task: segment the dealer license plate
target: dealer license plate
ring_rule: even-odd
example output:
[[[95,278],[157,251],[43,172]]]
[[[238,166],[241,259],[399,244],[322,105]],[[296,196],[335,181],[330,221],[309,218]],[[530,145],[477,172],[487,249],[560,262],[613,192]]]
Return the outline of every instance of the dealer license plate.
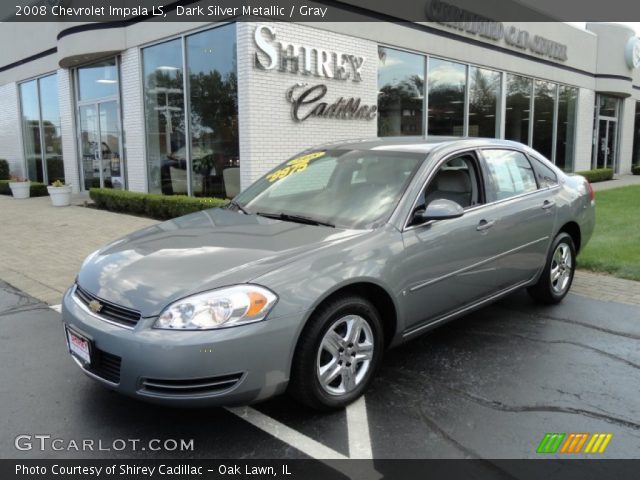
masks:
[[[66,330],[68,343],[69,347],[70,353],[80,359],[84,364],[89,365],[91,362],[91,350],[90,341],[85,337],[67,328]]]

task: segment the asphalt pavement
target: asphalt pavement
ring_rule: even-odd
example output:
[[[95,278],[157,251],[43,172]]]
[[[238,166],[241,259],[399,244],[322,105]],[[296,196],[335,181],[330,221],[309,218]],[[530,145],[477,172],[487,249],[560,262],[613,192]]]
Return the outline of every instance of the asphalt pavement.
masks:
[[[59,312],[0,281],[0,458],[188,458],[289,459],[327,456],[393,458],[541,458],[535,451],[546,432],[612,432],[612,438],[601,458],[640,458],[640,307],[596,300],[570,294],[560,306],[537,307],[524,292],[518,292],[498,303],[450,323],[387,354],[382,368],[365,399],[351,410],[325,414],[313,412],[284,396],[248,408],[232,409],[215,408],[187,410],[150,405],[112,392],[83,375],[67,352]],[[193,441],[191,449],[173,449],[173,440]],[[93,450],[80,447],[85,440],[93,441]],[[168,448],[156,451],[149,446],[158,447],[169,439]],[[129,440],[137,440],[135,450]]]

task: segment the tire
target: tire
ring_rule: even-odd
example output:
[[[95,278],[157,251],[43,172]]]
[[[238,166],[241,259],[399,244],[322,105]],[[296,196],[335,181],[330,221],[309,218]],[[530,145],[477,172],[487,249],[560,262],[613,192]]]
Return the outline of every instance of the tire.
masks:
[[[573,280],[576,266],[576,250],[571,236],[565,232],[561,232],[555,237],[548,254],[545,267],[537,283],[527,289],[530,295],[537,301],[544,304],[557,304],[564,298],[569,291]],[[552,280],[552,271],[555,278],[559,268],[559,277]]]
[[[361,396],[370,383],[382,360],[384,345],[383,330],[379,313],[369,301],[362,297],[350,294],[337,297],[320,306],[310,319],[299,339],[294,356],[289,387],[289,393],[300,402],[316,410],[326,411],[343,408]],[[327,372],[324,382],[321,378],[321,372]]]

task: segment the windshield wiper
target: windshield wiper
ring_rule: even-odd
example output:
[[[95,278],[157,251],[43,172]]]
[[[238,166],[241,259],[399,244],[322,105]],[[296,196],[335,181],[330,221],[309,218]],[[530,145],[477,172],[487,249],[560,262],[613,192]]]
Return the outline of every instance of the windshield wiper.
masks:
[[[327,222],[300,215],[283,213],[284,212],[277,213],[257,212],[256,215],[286,221],[301,223],[311,225],[327,226],[328,227],[335,228],[334,224]]]
[[[250,215],[250,214],[241,204],[234,200],[231,200],[228,204],[235,207],[244,214],[246,215]]]

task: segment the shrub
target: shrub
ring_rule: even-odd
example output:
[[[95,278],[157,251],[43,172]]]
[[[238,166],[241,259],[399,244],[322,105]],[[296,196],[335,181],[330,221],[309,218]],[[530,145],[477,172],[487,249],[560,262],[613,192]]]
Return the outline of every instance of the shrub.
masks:
[[[30,196],[35,197],[48,196],[47,186],[45,184],[38,182],[31,182],[30,189]],[[11,196],[12,194],[11,190],[9,186],[10,180],[0,180],[0,195],[6,195]]]
[[[609,168],[600,168],[591,170],[574,172],[578,175],[584,176],[590,183],[605,181],[613,179],[614,174],[613,169]]]
[[[10,177],[10,173],[8,161],[4,159],[0,159],[0,180],[8,180]]]
[[[633,165],[631,171],[633,175],[640,175],[640,165]]]
[[[133,192],[109,189],[90,188],[90,196],[97,208],[123,213],[137,214],[160,220],[166,220],[202,210],[221,206],[226,204],[227,200],[215,198],[203,198],[183,196],[173,196]]]

